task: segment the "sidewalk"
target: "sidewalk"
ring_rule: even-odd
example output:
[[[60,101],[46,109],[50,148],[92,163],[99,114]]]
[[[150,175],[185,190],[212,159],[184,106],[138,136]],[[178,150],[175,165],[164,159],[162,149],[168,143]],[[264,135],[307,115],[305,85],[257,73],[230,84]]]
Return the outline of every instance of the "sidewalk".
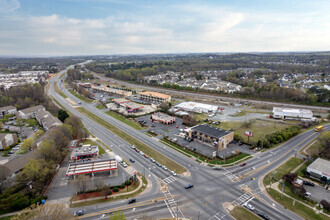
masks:
[[[308,207],[313,210],[314,210],[314,207],[313,207],[298,200],[290,196],[283,192],[283,195],[287,196],[288,197],[296,202],[300,202],[299,203],[304,205]],[[271,186],[271,188],[279,192],[280,193],[282,193],[282,192],[278,187],[280,183],[278,182],[274,183]],[[330,215],[327,214],[323,212],[319,212],[325,215],[330,218]]]
[[[142,179],[138,176],[137,177],[138,179],[140,184],[139,185],[135,190],[129,192],[119,193],[112,195],[107,196],[107,198],[115,197],[120,196],[133,194],[134,193],[141,189],[143,185],[143,183]],[[84,202],[97,200],[106,198],[104,197],[106,196],[99,196],[101,197],[96,197],[82,200],[72,201],[71,200],[71,204],[83,203]]]

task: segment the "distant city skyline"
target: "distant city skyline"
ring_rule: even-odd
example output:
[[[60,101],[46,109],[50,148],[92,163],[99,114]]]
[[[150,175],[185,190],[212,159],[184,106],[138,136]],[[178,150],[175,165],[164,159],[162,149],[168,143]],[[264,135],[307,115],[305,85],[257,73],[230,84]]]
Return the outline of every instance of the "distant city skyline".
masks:
[[[186,53],[221,52],[278,52],[301,51],[330,51],[330,1],[324,0],[293,0],[289,1],[281,0],[274,1],[250,0],[228,0],[218,1],[214,0],[194,1],[183,0],[179,1],[158,1],[146,0],[142,1],[112,0],[32,0],[28,1],[16,0],[0,0],[0,56],[60,56],[85,55],[138,54]]]

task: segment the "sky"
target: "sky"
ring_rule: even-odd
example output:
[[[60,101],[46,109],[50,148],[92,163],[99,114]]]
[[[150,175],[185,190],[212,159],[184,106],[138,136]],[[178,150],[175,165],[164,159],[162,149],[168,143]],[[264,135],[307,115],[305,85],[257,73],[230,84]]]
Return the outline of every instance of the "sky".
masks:
[[[60,56],[85,55],[138,54],[176,53],[225,52],[271,52],[294,51],[330,51],[330,0],[202,0],[198,1],[190,0],[28,0],[0,0],[0,56]]]

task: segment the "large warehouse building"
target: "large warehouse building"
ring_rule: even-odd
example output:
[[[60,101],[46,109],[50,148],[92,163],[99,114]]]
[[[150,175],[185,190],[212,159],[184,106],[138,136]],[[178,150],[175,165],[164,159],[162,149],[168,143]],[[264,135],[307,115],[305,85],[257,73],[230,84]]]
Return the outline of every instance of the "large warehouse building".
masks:
[[[217,146],[218,150],[222,150],[226,149],[228,144],[233,141],[234,137],[234,132],[224,130],[210,125],[204,124],[200,125],[199,125],[192,127],[188,130],[189,134],[189,137],[192,138],[200,140],[206,143],[209,143],[215,146]]]
[[[307,119],[312,120],[313,116],[313,115],[312,111],[304,109],[294,109],[284,108],[274,107],[273,110],[273,118],[278,119],[296,119],[300,120],[303,119]]]
[[[324,159],[318,158],[311,164],[307,167],[307,172],[312,176],[319,179],[330,180],[330,161],[328,161]]]
[[[208,113],[215,112],[218,110],[218,106],[207,104],[200,103],[194,102],[183,102],[175,106],[175,109],[179,111],[180,110],[191,112],[202,113]]]

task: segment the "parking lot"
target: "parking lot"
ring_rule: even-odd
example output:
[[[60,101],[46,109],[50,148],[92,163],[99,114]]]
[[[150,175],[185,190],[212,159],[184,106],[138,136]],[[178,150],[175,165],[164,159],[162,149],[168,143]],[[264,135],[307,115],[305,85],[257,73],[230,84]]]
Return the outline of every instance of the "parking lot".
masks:
[[[145,121],[144,125],[150,128],[140,131],[142,132],[151,131],[156,134],[157,134],[156,138],[161,139],[167,135],[171,140],[176,138],[176,143],[189,149],[204,155],[210,157],[212,156],[213,152],[217,150],[217,148],[211,145],[200,142],[196,140],[190,142],[184,139],[179,133],[184,133],[182,129],[188,128],[182,124],[182,119],[176,116],[176,123],[168,125],[157,122],[151,122],[150,115],[147,115],[136,118],[136,121]],[[227,146],[228,148],[224,150],[219,152],[219,155],[228,156],[232,154],[237,148],[241,152],[252,154],[255,152],[251,151],[248,146],[244,145],[240,146],[232,143]]]

